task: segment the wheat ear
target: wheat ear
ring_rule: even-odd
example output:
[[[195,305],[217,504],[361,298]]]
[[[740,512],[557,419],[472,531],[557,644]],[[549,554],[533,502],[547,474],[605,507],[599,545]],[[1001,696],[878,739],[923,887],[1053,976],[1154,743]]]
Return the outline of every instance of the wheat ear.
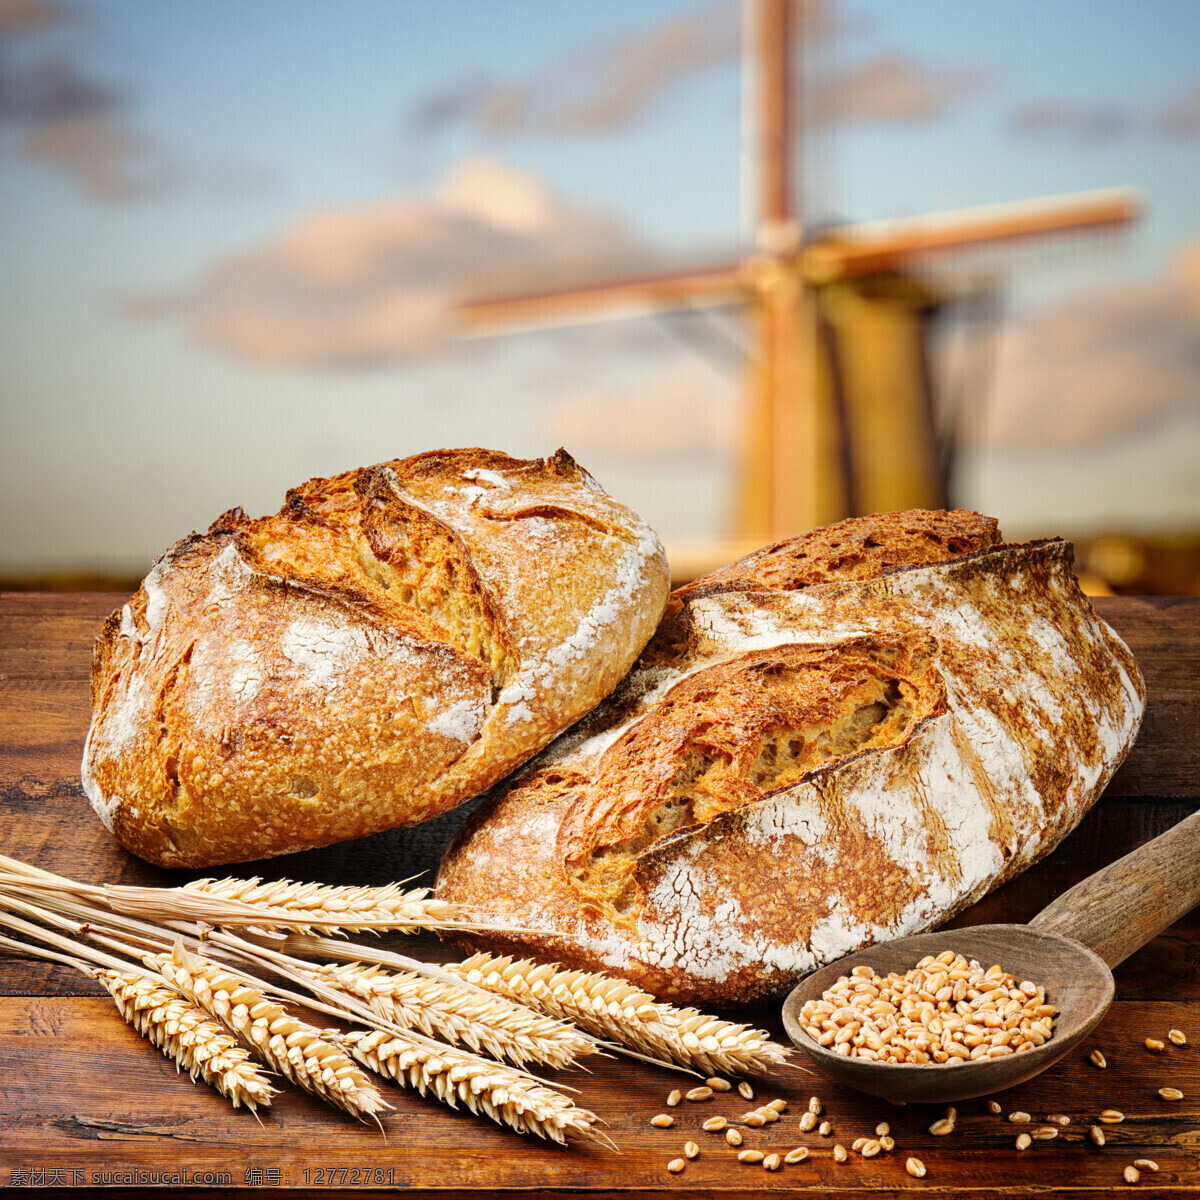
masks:
[[[681,1009],[655,1000],[626,981],[598,973],[564,970],[555,965],[480,954],[457,964],[447,964],[444,969],[486,989],[561,1020],[567,1020],[596,1035],[629,1045],[649,1055],[697,1068],[708,1074],[768,1074],[773,1067],[784,1064],[790,1052],[761,1031],[708,1016],[693,1009]]]
[[[107,989],[127,1022],[177,1064],[177,1069],[187,1070],[193,1081],[198,1076],[230,1100],[235,1108],[244,1105],[252,1110],[269,1106],[277,1090],[270,1085],[259,1066],[226,1028],[216,1022],[179,992],[136,974],[109,970],[93,970],[88,973]]]
[[[188,953],[178,943],[172,953],[149,956],[144,960],[171,984],[205,1011],[218,1018],[258,1051],[266,1062],[301,1087],[366,1122],[376,1120],[378,1112],[389,1108],[367,1075],[358,1068],[338,1046],[327,1040],[322,1031],[300,1020],[228,969]]]
[[[386,1075],[424,1095],[431,1094],[454,1109],[460,1101],[471,1111],[482,1114],[521,1133],[529,1133],[564,1144],[572,1136],[598,1141],[615,1149],[611,1140],[593,1127],[598,1119],[592,1112],[576,1107],[569,1098],[500,1064],[486,1063],[449,1047],[431,1048],[382,1031],[348,1033],[342,1040],[359,1061],[378,1074]]]
[[[405,891],[396,883],[375,887],[336,886],[280,880],[265,883],[256,877],[249,879],[203,879],[186,884],[183,889],[228,901],[270,908],[276,927],[310,933],[314,923],[323,928],[333,927],[348,932],[361,932],[386,928],[405,932],[455,923],[459,913],[458,905],[429,897],[429,887]]]
[[[326,965],[313,972],[313,976],[365,1001],[386,1021],[518,1064],[534,1062],[560,1069],[599,1050],[593,1039],[564,1023],[539,1014],[499,996],[485,994],[414,973],[393,973],[355,963],[340,965]]]

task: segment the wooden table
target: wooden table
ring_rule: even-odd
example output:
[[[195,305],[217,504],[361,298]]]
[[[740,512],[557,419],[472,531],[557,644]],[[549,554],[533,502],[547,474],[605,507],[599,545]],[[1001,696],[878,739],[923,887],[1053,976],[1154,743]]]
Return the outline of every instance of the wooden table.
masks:
[[[622,1152],[543,1145],[393,1088],[385,1137],[290,1089],[260,1122],[201,1085],[194,1086],[123,1023],[105,994],[71,969],[14,958],[0,960],[0,1184],[105,1185],[131,1192],[154,1182],[188,1192],[201,1185],[239,1194],[327,1188],[347,1196],[380,1187],[452,1196],[512,1190],[527,1196],[681,1194],[733,1198],[767,1191],[888,1196],[930,1191],[978,1196],[1021,1195],[1035,1189],[1069,1197],[1128,1190],[1121,1172],[1135,1158],[1148,1157],[1161,1167],[1139,1184],[1157,1195],[1200,1192],[1200,922],[1194,912],[1117,969],[1118,999],[1092,1040],[1045,1075],[998,1098],[1004,1110],[1072,1117],[1057,1139],[1015,1150],[1016,1127],[975,1100],[961,1103],[955,1133],[939,1138],[926,1132],[940,1109],[890,1106],[838,1087],[823,1076],[788,1070],[759,1085],[759,1097],[785,1096],[792,1106],[781,1122],[747,1133],[747,1145],[813,1147],[809,1160],[774,1173],[738,1163],[720,1136],[698,1130],[704,1118],[749,1107],[735,1098],[682,1105],[671,1131],[647,1125],[680,1077],[642,1064],[606,1060],[590,1074],[573,1073],[583,1104],[603,1116]],[[87,725],[90,646],[103,618],[123,597],[12,594],[0,598],[0,845],[12,855],[86,881],[166,884],[185,877],[150,868],[122,851],[106,834],[82,797],[78,768]],[[1151,697],[1140,741],[1108,792],[1055,854],[957,920],[957,924],[1027,920],[1065,888],[1195,811],[1200,787],[1200,599],[1118,599],[1097,601],[1097,609],[1130,642],[1145,672]],[[341,882],[383,882],[429,868],[462,815],[452,814],[426,826],[246,868],[246,873]],[[897,1142],[894,1153],[835,1164],[830,1142],[850,1143],[886,1119]],[[833,1139],[798,1132],[798,1121],[810,1095],[819,1095],[836,1132]],[[1087,1128],[1106,1106],[1126,1113],[1101,1149],[1088,1141]],[[1186,1032],[1189,1044],[1152,1056],[1142,1043],[1175,1027]],[[665,1170],[690,1137],[703,1151],[679,1176]],[[404,940],[405,949],[445,960],[443,948],[431,938]],[[928,1174],[918,1181],[904,1171],[909,1154],[924,1160]],[[1155,1094],[1163,1084],[1182,1088],[1185,1100],[1168,1104]],[[1086,1056],[1094,1046],[1105,1051],[1109,1067],[1099,1071]],[[782,1036],[774,1011],[752,1016]]]

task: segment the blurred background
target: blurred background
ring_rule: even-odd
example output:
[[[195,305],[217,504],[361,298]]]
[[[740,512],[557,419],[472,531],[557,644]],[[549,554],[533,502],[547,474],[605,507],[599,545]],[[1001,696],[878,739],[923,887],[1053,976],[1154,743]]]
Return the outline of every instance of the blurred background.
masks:
[[[603,5],[522,0],[354,0],[0,0],[0,587],[132,589],[161,550],[232,506],[270,513],[298,481],[436,447],[482,445],[530,458],[564,447],[661,533],[681,579],[737,548],[875,504],[920,482],[951,503],[996,515],[1007,538],[1072,537],[1090,590],[1200,594],[1200,6],[1188,0],[812,1],[784,5],[791,92],[768,99],[771,50],[761,44],[765,1],[610,0]],[[848,275],[815,252],[846,245],[919,245],[926,230],[952,231],[937,253],[893,252]],[[978,233],[1114,203],[1126,215],[996,241]],[[785,292],[800,330],[791,343],[767,318]],[[780,405],[809,389],[822,400],[797,427]],[[900,465],[899,491],[871,488]]]

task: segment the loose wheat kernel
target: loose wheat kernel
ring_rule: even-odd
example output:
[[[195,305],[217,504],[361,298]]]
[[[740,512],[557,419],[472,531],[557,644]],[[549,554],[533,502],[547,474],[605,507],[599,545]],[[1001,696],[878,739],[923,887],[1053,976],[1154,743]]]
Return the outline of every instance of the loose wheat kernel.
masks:
[[[803,1161],[809,1156],[809,1148],[800,1146],[786,1153],[783,1158],[783,1162],[790,1165],[794,1165]]]
[[[1168,1034],[1168,1039],[1173,1045],[1181,1046],[1187,1044],[1187,1038],[1184,1032],[1178,1029],[1171,1029]]]
[[[906,1169],[907,1173],[916,1178],[924,1178],[927,1172],[924,1163],[919,1159],[915,1157],[909,1157],[906,1162]]]
[[[818,1132],[821,1136],[826,1137],[831,1135],[834,1129],[829,1121],[822,1121],[818,1128]]]
[[[870,1139],[866,1143],[861,1149],[860,1154],[865,1158],[869,1158],[877,1156],[882,1151],[882,1145],[878,1140]]]
[[[680,1173],[685,1169],[686,1163],[684,1159],[677,1158],[670,1161],[667,1166],[668,1171],[672,1173]]]
[[[1015,1145],[1018,1150],[1022,1151],[1028,1148],[1032,1143],[1032,1139],[1028,1133],[1021,1133],[1016,1139]]]
[[[1160,1168],[1156,1161],[1145,1158],[1134,1159],[1133,1165],[1139,1169],[1146,1170],[1153,1172],[1158,1172]]]
[[[1163,1087],[1158,1090],[1158,1093],[1162,1099],[1169,1101],[1178,1101],[1184,1098],[1184,1093],[1179,1089],[1172,1087]]]
[[[681,1090],[675,1089],[669,1093],[665,1103],[670,1107],[678,1106],[681,1101],[682,1095]]]
[[[760,1113],[756,1111],[753,1111],[743,1114],[742,1119],[743,1123],[751,1127],[760,1127],[767,1123],[765,1117]]]
[[[728,1081],[719,1077],[712,1077],[705,1080],[705,1085],[709,1087],[715,1092],[727,1092],[731,1090],[732,1084]]]
[[[809,1132],[815,1128],[817,1124],[817,1119],[816,1115],[810,1112],[805,1112],[801,1117],[799,1123],[800,1130],[804,1132]]]
[[[705,1086],[690,1089],[684,1096],[689,1101],[698,1102],[710,1099],[714,1093],[712,1088]]]
[[[725,1137],[728,1144],[732,1146],[741,1146],[743,1139],[741,1132],[737,1129],[732,1127],[725,1130]]]
[[[702,1130],[710,1132],[719,1132],[725,1129],[728,1124],[727,1118],[720,1116],[714,1116],[704,1121],[702,1125]]]
[[[882,1122],[876,1126],[875,1132],[877,1136],[882,1137],[890,1133],[890,1125],[886,1122]]]
[[[1058,1137],[1058,1130],[1055,1126],[1040,1126],[1032,1131],[1031,1135],[1034,1140],[1052,1140]]]
[[[1105,1135],[1101,1127],[1097,1125],[1092,1125],[1089,1130],[1089,1137],[1096,1145],[1101,1146],[1105,1145],[1106,1141]]]
[[[848,1154],[846,1148],[839,1143],[834,1145],[833,1150],[833,1157],[835,1162],[844,1163],[848,1160]]]
[[[1029,1123],[1031,1119],[1030,1114],[1019,1110],[1010,1113],[1007,1118],[1009,1122],[1016,1124],[1025,1124]]]
[[[881,1147],[884,1151],[891,1152],[895,1146],[895,1140],[889,1135],[885,1135],[879,1139]]]
[[[737,1087],[738,1094],[747,1100],[753,1100],[755,1096],[754,1090],[751,1084],[746,1081],[740,1081]]]
[[[1101,1050],[1097,1049],[1093,1049],[1089,1055],[1090,1061],[1097,1067],[1102,1069],[1106,1068],[1107,1064],[1105,1056]]]
[[[1140,1173],[1136,1167],[1129,1165],[1124,1168],[1123,1177],[1125,1182],[1131,1184],[1137,1183],[1140,1178]]]
[[[763,1152],[755,1149],[747,1149],[740,1152],[737,1157],[739,1162],[748,1163],[758,1163],[762,1161],[765,1156]]]
[[[788,1101],[782,1098],[778,1098],[767,1103],[764,1107],[781,1114],[788,1108]]]
[[[1105,1109],[1098,1115],[1098,1119],[1102,1124],[1119,1123],[1124,1122],[1124,1114],[1118,1110],[1112,1109]]]
[[[815,1115],[820,1116],[823,1111],[823,1107],[822,1103],[818,1097],[814,1096],[809,1099],[807,1106],[807,1110]]]
[[[945,1107],[943,1114],[945,1118],[953,1123],[957,1121],[957,1110],[953,1105]]]
[[[1165,1044],[1162,1040],[1153,1038],[1146,1038],[1144,1044],[1146,1049],[1153,1053],[1162,1053],[1165,1049]]]
[[[1002,1107],[996,1100],[989,1100],[987,1103],[987,1108],[990,1113],[994,1115],[1000,1115],[1002,1112]]]
[[[764,1106],[757,1110],[758,1113],[766,1123],[774,1123],[780,1119],[780,1113],[770,1108]]]
[[[775,1171],[779,1169],[781,1164],[781,1159],[779,1153],[771,1153],[763,1159],[762,1165],[766,1170]]]
[[[865,1137],[860,1137],[855,1139],[851,1146],[851,1150],[854,1152],[859,1152],[865,1146],[869,1139]]]
[[[674,1123],[674,1119],[671,1115],[665,1114],[659,1114],[651,1118],[649,1123],[654,1127],[663,1128],[671,1128]]]
[[[1047,1115],[1045,1119],[1047,1123],[1060,1126],[1067,1126],[1071,1124],[1071,1116],[1059,1113],[1052,1113]]]
[[[684,1154],[687,1159],[692,1160],[698,1157],[701,1148],[693,1141],[687,1141],[684,1146]]]
[[[955,1123],[944,1118],[933,1123],[929,1128],[929,1133],[935,1136],[944,1136],[953,1132],[955,1127]]]

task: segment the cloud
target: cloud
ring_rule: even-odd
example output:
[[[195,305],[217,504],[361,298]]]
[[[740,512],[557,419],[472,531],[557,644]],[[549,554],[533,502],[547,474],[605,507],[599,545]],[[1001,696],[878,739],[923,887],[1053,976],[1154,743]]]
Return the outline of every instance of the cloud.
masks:
[[[493,136],[524,130],[558,134],[600,133],[624,125],[648,109],[677,83],[698,71],[737,60],[740,53],[740,9],[729,0],[717,0],[627,35],[572,54],[529,80],[496,81],[482,76],[469,76],[439,93],[432,94],[413,111],[410,123],[414,132],[428,134],[454,124],[468,123]]]
[[[547,411],[545,426],[547,442],[569,446],[581,455],[664,461],[711,459],[727,455],[737,433],[735,388],[711,370],[693,361],[669,366],[640,388],[620,392],[589,390],[569,394]]]
[[[1159,132],[1167,136],[1183,140],[1193,140],[1200,139],[1200,82],[1197,82],[1187,93],[1164,107],[1156,114],[1155,124]]]
[[[1154,282],[1093,291],[1017,320],[1002,332],[997,362],[996,385],[982,437],[988,448],[1064,450],[1096,447],[1134,435],[1188,413],[1200,416],[1200,240],[1182,248],[1165,278]]]
[[[676,87],[698,74],[739,62],[742,51],[742,7],[733,0],[714,0],[642,29],[572,53],[527,78],[502,80],[472,73],[423,99],[409,115],[409,130],[418,136],[436,133],[466,125],[491,138],[520,132],[553,135],[601,134],[626,126],[647,113]],[[973,72],[948,70],[891,52],[843,68],[813,91],[816,114],[827,120],[880,122],[924,121],[943,114],[953,102],[979,87],[982,77]],[[830,0],[793,0],[796,21],[800,24],[806,44],[826,44],[856,28]]]
[[[0,36],[42,31],[66,22],[68,18],[67,13],[60,5],[41,0],[0,0]]]
[[[449,307],[458,295],[521,282],[526,287],[615,262],[646,261],[647,253],[617,221],[553,195],[541,182],[490,157],[464,160],[431,195],[399,198],[368,206],[309,212],[266,243],[216,264],[198,284],[173,294],[136,296],[126,307],[134,315],[179,317],[199,340],[249,362],[267,366],[380,366],[435,349],[454,334]]]
[[[139,127],[132,116],[133,101],[125,88],[94,75],[72,54],[54,50],[45,40],[77,20],[77,8],[38,0],[0,0],[0,149],[14,151],[29,161],[62,173],[92,199],[109,203],[125,203],[158,195],[180,184],[187,172],[178,155]]]
[[[961,100],[980,90],[988,79],[979,71],[946,67],[916,59],[901,53],[890,52],[876,55],[860,63],[848,67],[819,84],[811,100],[816,106],[816,118],[826,123],[900,124],[925,122],[944,115]]]
[[[1009,115],[1009,127],[1016,134],[1027,137],[1058,137],[1086,146],[1106,144],[1123,137],[1145,138],[1159,136],[1181,141],[1200,140],[1200,83],[1195,83],[1181,96],[1158,106],[1146,105],[1135,107],[1106,103],[1061,99],[1046,99],[1027,102],[1014,108]]]

